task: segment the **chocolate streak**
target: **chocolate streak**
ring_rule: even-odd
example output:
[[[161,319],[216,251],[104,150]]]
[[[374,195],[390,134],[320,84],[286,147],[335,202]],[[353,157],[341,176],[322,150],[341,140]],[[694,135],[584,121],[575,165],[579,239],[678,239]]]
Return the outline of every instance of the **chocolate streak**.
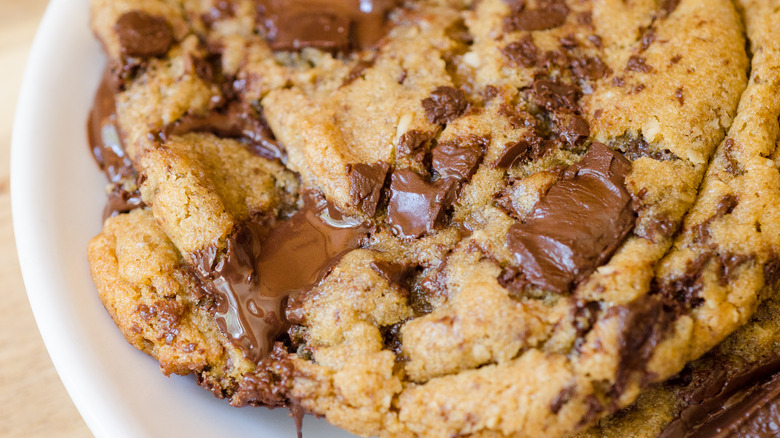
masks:
[[[507,245],[514,254],[516,264],[521,268],[527,282],[537,287],[559,293],[566,293],[573,285],[588,276],[614,253],[633,228],[636,217],[632,204],[632,199],[625,187],[625,177],[631,167],[631,163],[619,153],[599,143],[594,143],[582,160],[566,169],[562,179],[553,186],[537,204],[533,212],[524,223],[516,224],[511,227],[507,236]]]
[[[113,80],[109,71],[106,71],[95,95],[93,106],[88,118],[87,127],[88,140],[92,154],[99,167],[105,174],[109,182],[114,185],[113,189],[108,195],[108,200],[104,214],[104,218],[135,209],[143,206],[144,204],[138,191],[129,192],[123,189],[123,183],[129,180],[136,180],[138,175],[131,161],[126,155],[117,119],[114,91],[111,85]]]
[[[388,13],[401,2],[395,0],[260,0],[258,9],[261,27],[265,30],[266,37],[272,49],[291,51],[309,47],[338,52],[368,48],[377,43],[389,30]]]
[[[291,217],[278,223],[270,229],[260,221],[247,221],[240,225],[234,234],[229,237],[224,254],[220,254],[214,245],[194,254],[196,272],[202,282],[203,289],[215,299],[214,313],[219,327],[244,354],[249,359],[257,363],[269,355],[274,343],[289,327],[286,311],[288,299],[313,287],[322,280],[344,254],[362,245],[370,230],[369,225],[359,220],[345,217],[320,195],[313,192],[304,192],[304,206]]]

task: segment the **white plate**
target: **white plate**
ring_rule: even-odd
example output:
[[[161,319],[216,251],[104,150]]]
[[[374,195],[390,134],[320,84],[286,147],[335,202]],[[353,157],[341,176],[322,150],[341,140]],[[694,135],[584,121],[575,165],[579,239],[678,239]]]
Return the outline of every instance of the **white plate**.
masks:
[[[85,125],[93,94],[97,87],[105,60],[89,28],[88,0],[53,0],[46,11],[32,49],[21,89],[12,142],[11,183],[13,218],[20,263],[31,306],[48,351],[66,388],[92,432],[98,437],[295,437],[295,424],[283,408],[272,411],[262,408],[232,408],[197,385],[192,377],[164,377],[154,360],[128,345],[100,303],[89,275],[86,253],[87,241],[100,230],[105,181],[92,160],[87,145]],[[325,421],[307,417],[304,423],[305,437],[346,437],[350,435],[329,425]]]

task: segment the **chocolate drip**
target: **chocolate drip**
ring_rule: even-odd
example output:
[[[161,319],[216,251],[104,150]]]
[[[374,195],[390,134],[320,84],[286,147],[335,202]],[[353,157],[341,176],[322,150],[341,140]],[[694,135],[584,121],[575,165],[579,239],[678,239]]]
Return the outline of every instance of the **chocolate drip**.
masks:
[[[258,362],[269,355],[274,342],[290,327],[285,309],[289,298],[313,287],[321,281],[344,254],[362,245],[370,230],[369,225],[359,220],[345,217],[320,195],[307,191],[303,194],[304,206],[294,215],[270,228],[259,221],[246,221],[228,238],[225,252],[221,255],[213,245],[194,254],[194,267],[203,284],[204,290],[215,298],[214,312],[220,329],[240,348],[249,359]]]
[[[341,52],[368,48],[374,45],[386,34],[390,27],[387,15],[401,2],[394,0],[261,0],[258,7],[260,24],[272,49],[291,51],[310,47],[330,51]]]
[[[625,177],[632,166],[621,154],[595,142],[580,162],[571,166],[565,171],[562,179],[554,185],[538,203],[525,223],[516,224],[511,227],[507,236],[507,244],[528,283],[538,287],[558,293],[567,293],[572,286],[585,278],[612,255],[633,228],[636,217],[632,204],[632,199],[625,187]]]
[[[87,130],[89,145],[93,156],[98,165],[113,186],[109,195],[103,219],[144,206],[140,193],[136,190],[129,192],[123,188],[123,184],[128,181],[135,181],[138,176],[131,161],[126,155],[121,134],[118,123],[112,78],[110,72],[106,71],[96,93],[92,109],[87,122]]]

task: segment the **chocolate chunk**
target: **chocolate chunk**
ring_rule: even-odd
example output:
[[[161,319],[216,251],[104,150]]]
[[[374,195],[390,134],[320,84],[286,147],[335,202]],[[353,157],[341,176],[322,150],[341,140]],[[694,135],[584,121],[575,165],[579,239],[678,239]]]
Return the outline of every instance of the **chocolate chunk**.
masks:
[[[287,304],[290,297],[309,290],[321,281],[344,254],[362,245],[369,232],[369,225],[353,218],[344,217],[334,206],[314,192],[304,192],[304,207],[291,217],[271,227],[261,221],[249,221],[239,224],[235,232],[228,237],[225,250],[221,253],[214,245],[192,254],[193,270],[200,281],[204,292],[214,300],[213,312],[220,330],[251,360],[257,363],[268,357],[274,343],[289,327]]]
[[[581,144],[590,134],[590,128],[587,120],[580,116],[576,115],[573,115],[569,117],[564,117],[560,124],[563,126],[558,126],[556,130],[559,135],[563,138],[565,142],[571,146],[575,146]]]
[[[582,57],[576,58],[571,61],[570,66],[573,74],[578,78],[582,80],[595,80],[603,78],[607,74],[608,68],[599,57],[590,57],[584,56]]]
[[[403,134],[398,141],[397,152],[399,158],[410,157],[418,161],[422,161],[422,157],[426,151],[426,145],[430,142],[433,137],[433,134],[417,130],[412,130]]]
[[[602,38],[597,35],[591,35],[587,36],[587,38],[591,43],[595,47],[600,49],[603,48],[603,42]]]
[[[648,73],[653,71],[653,67],[646,63],[646,59],[644,57],[636,55],[631,55],[627,63],[626,70],[635,72]]]
[[[659,344],[667,333],[670,327],[679,315],[674,309],[664,302],[663,298],[657,295],[645,295],[628,304],[611,308],[607,313],[618,318],[618,342],[620,358],[616,380],[612,389],[613,396],[617,398],[622,394],[632,375],[637,372],[645,372],[647,364]]]
[[[154,305],[150,306],[143,304],[138,305],[136,310],[140,317],[145,321],[153,324],[163,336],[163,340],[167,345],[171,345],[178,334],[181,321],[184,314],[185,310],[174,298],[167,300],[158,300]]]
[[[660,282],[653,281],[651,285],[651,289],[653,293],[664,297],[667,301],[677,303],[680,308],[686,311],[697,307],[703,303],[704,299],[700,296],[703,286],[701,279],[704,269],[713,257],[713,253],[706,252],[701,254],[695,259],[688,264],[682,274],[673,278]]]
[[[465,181],[469,180],[476,170],[482,160],[488,141],[485,137],[471,136],[455,141],[440,142],[432,151],[432,168],[441,178],[452,177],[461,181]]]
[[[577,107],[577,103],[582,94],[580,89],[576,86],[564,84],[554,81],[543,79],[534,81],[532,89],[536,103],[551,112],[562,111],[574,111]]]
[[[165,55],[174,42],[173,31],[170,24],[165,18],[152,15],[139,10],[134,10],[125,13],[119,17],[114,27],[118,38],[122,55],[129,57],[148,57]]]
[[[728,285],[736,270],[741,266],[755,260],[755,256],[742,254],[724,254],[719,257],[719,267],[718,274],[719,284],[724,287]]]
[[[228,19],[234,17],[236,13],[236,4],[228,0],[217,0],[208,10],[207,12],[201,15],[201,18],[207,26],[213,26],[213,24],[221,20]]]
[[[347,176],[350,183],[350,194],[353,204],[366,214],[370,216],[374,215],[376,211],[389,167],[387,163],[380,161],[372,164],[359,163],[353,164],[348,164],[346,168]]]
[[[511,63],[527,68],[534,67],[537,63],[539,54],[538,49],[534,43],[533,38],[530,34],[524,36],[519,40],[509,44],[502,49],[502,52]]]
[[[528,283],[523,274],[520,268],[513,266],[506,266],[502,271],[497,280],[500,285],[509,291],[511,296],[521,296]]]
[[[411,268],[403,264],[379,260],[371,262],[370,267],[386,280],[391,285],[403,285],[408,275]]]
[[[392,172],[390,190],[390,200],[388,206],[388,221],[396,234],[409,238],[418,238],[435,230],[445,219],[447,210],[455,200],[455,196],[458,185],[455,178],[443,178],[433,182],[428,182],[420,175],[409,169],[400,169]]]
[[[522,31],[534,31],[552,29],[560,26],[565,23],[569,10],[564,1],[560,0],[542,0],[537,3],[537,7],[533,9],[528,8],[525,2],[513,2],[510,15],[504,22],[504,27],[507,32]]]
[[[772,437],[777,436],[780,400],[780,357],[761,358],[756,362],[744,365],[732,362],[726,357],[717,357],[712,367],[695,369],[683,388],[678,393],[678,398],[684,402],[683,408],[678,417],[666,426],[658,438],[692,438],[742,436],[759,437]]]
[[[654,147],[646,142],[642,137],[636,138],[628,136],[624,136],[614,140],[609,143],[611,147],[618,149],[623,153],[625,157],[633,161],[643,157],[651,158],[660,161],[668,161],[680,159],[676,155],[667,149],[662,150],[658,150]]]
[[[682,87],[676,89],[674,94],[678,101],[681,107],[684,105],[685,96],[684,95],[684,91]]]
[[[499,90],[495,87],[491,85],[487,85],[483,91],[483,95],[485,99],[485,102],[488,102],[493,99],[499,94]]]
[[[507,169],[513,166],[526,162],[536,160],[544,156],[552,148],[555,142],[534,136],[536,137],[530,137],[514,142],[507,143],[502,152],[492,166],[494,168]]]
[[[425,111],[426,117],[431,124],[445,124],[454,120],[461,116],[467,108],[468,104],[462,91],[453,87],[445,86],[440,86],[433,91],[429,97],[422,100],[422,105]]]
[[[659,3],[659,8],[664,16],[670,15],[676,8],[679,4],[680,0],[661,0]]]
[[[273,50],[297,51],[309,47],[328,51],[341,52],[369,48],[378,42],[391,27],[386,16],[401,3],[397,0],[337,1],[312,2],[307,0],[260,0],[258,6],[258,17],[261,27],[265,32],[265,36]]]
[[[171,136],[182,135],[191,132],[209,132],[219,137],[228,138],[236,138],[245,140],[251,152],[264,158],[275,159],[285,162],[287,157],[285,148],[279,144],[261,112],[257,115],[257,111],[238,102],[234,102],[222,109],[212,111],[204,115],[192,115],[188,114],[173,123],[166,125],[160,132],[161,140],[168,140]]]
[[[108,199],[103,214],[103,220],[120,214],[129,212],[137,208],[141,208],[145,206],[140,191],[136,189],[132,191],[125,190],[124,186],[120,184],[113,184],[111,190],[108,194]]]
[[[507,246],[514,255],[516,265],[521,267],[525,276],[530,284],[556,293],[566,293],[610,258],[633,228],[636,217],[631,196],[625,187],[625,177],[632,165],[622,155],[599,143],[594,143],[582,160],[566,169],[562,178],[542,197],[525,223],[516,224],[511,227],[507,236]]]
[[[531,146],[529,142],[525,140],[519,140],[521,141],[507,143],[498,159],[493,164],[493,168],[507,169],[515,165],[528,160],[530,156]]]

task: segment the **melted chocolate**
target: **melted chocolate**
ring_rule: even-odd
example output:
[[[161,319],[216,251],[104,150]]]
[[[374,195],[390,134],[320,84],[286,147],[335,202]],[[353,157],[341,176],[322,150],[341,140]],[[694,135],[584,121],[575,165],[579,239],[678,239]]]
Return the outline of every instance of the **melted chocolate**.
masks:
[[[140,193],[136,190],[131,192],[124,190],[123,183],[129,180],[133,181],[137,179],[137,174],[130,159],[126,155],[117,119],[114,93],[110,72],[106,71],[96,93],[92,109],[88,118],[87,127],[88,140],[93,157],[109,181],[113,185],[104,214],[105,218],[144,206]]]
[[[118,38],[121,52],[125,56],[142,58],[163,55],[167,53],[174,41],[172,27],[164,17],[155,16],[139,10],[132,10],[121,15],[115,24],[114,29]]]
[[[213,296],[216,304],[214,311],[219,327],[244,353],[251,360],[258,362],[268,356],[275,340],[290,326],[285,313],[289,298],[313,287],[321,281],[344,254],[362,245],[370,230],[368,224],[344,216],[331,204],[313,192],[305,192],[303,196],[305,205],[290,218],[278,223],[269,230],[260,221],[249,221],[242,224],[228,240],[225,254],[219,254],[214,246],[194,254],[196,271],[204,283],[205,290]]]
[[[289,51],[298,50],[309,47],[330,51],[341,52],[368,48],[374,45],[386,34],[390,27],[388,15],[401,2],[394,0],[260,0],[258,9],[260,24],[272,49]]]
[[[463,181],[468,181],[475,172],[483,157],[483,152],[487,145],[488,140],[482,137],[472,136],[464,138],[460,141],[444,142],[439,143],[432,151],[432,166],[435,172],[442,178],[451,177]]]
[[[719,361],[714,362],[717,368],[710,370],[700,379],[695,379],[690,389],[684,391],[679,395],[689,405],[683,409],[678,418],[671,422],[658,437],[661,438],[702,438],[739,436],[762,437],[776,437],[780,430],[780,357],[774,357],[745,370],[731,370],[729,364]]]
[[[161,130],[160,134],[163,140],[175,135],[183,135],[190,132],[209,132],[221,137],[242,139],[246,141],[251,152],[259,156],[269,159],[277,159],[285,163],[287,157],[285,148],[277,142],[275,137],[262,114],[255,115],[253,110],[239,103],[234,103],[219,111],[212,111],[204,115],[186,115],[172,124],[168,124]]]
[[[507,236],[507,245],[514,254],[516,264],[521,268],[526,279],[532,285],[558,293],[566,293],[574,285],[589,275],[599,266],[608,260],[633,228],[636,217],[630,195],[626,189],[624,180],[631,167],[630,162],[618,153],[599,143],[594,143],[580,162],[568,167],[561,179],[543,196],[525,223],[516,224],[511,227]]]

